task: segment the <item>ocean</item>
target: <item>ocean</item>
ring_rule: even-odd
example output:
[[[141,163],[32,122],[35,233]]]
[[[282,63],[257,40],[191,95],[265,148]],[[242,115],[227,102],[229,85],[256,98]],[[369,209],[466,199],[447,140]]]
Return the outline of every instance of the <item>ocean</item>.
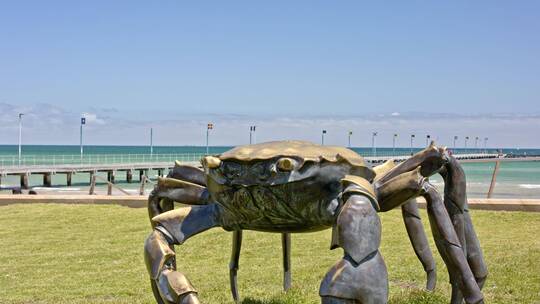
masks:
[[[495,198],[540,198],[540,161],[518,162],[502,162],[500,168],[493,196]],[[468,196],[472,198],[486,198],[495,163],[489,162],[487,163],[464,163],[463,166],[467,176]],[[92,159],[106,162],[107,159],[118,160],[120,156],[131,155],[130,157],[147,157],[150,153],[150,148],[146,146],[84,146],[84,156]],[[22,149],[23,159],[34,161],[51,157],[58,159],[62,158],[79,160],[80,146],[46,145],[24,145]],[[53,188],[49,189],[41,187],[42,179],[41,175],[30,176],[30,184],[39,192],[57,191],[64,192],[88,191],[88,174],[80,174],[73,176],[73,186],[69,188],[65,187],[65,175],[58,174],[52,177]],[[191,155],[196,159],[206,151],[206,147],[196,146],[154,146],[153,150],[154,156],[175,154],[182,155]],[[0,163],[16,160],[18,149],[17,145],[0,145]],[[385,147],[376,149],[375,153],[380,156],[397,155],[406,155],[411,153],[411,148],[391,148]],[[116,185],[134,192],[139,187],[137,182],[129,184],[125,183],[125,173],[118,172],[116,178]],[[501,149],[504,154],[525,155],[540,155],[540,149]],[[8,176],[1,179],[1,187],[10,187],[19,185],[19,178],[15,176]],[[373,148],[358,147],[351,148],[363,156],[373,156]],[[456,149],[455,153],[473,153],[484,152],[484,148]],[[208,148],[210,154],[217,154],[232,148],[223,146],[218,147],[214,146]],[[438,176],[434,176],[429,180],[439,187],[443,186],[442,179]],[[149,172],[149,176],[153,178],[157,177],[157,172]],[[498,149],[488,148],[486,152],[495,153]],[[419,147],[413,149],[413,152],[423,149]],[[99,187],[104,187],[106,183],[100,183]],[[146,188],[151,190],[151,184]]]

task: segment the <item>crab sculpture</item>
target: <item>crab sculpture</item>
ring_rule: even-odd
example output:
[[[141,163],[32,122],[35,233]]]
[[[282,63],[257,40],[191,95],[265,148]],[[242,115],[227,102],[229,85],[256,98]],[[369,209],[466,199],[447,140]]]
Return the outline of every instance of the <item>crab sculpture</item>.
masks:
[[[427,290],[435,288],[435,264],[422,224],[415,199],[422,196],[425,200],[431,227],[436,245],[448,269],[452,290],[451,303],[483,303],[483,296],[481,290],[487,275],[481,249],[468,212],[464,173],[457,161],[443,148],[438,148],[434,144],[397,165],[390,161],[372,169],[357,152],[341,147],[322,146],[302,141],[279,141],[237,147],[219,155],[205,157],[201,160],[203,169],[177,164],[166,178],[160,178],[149,198],[148,208],[153,231],[145,242],[145,260],[155,298],[158,304],[199,304],[198,292],[178,267],[174,246],[183,244],[187,239],[210,228],[220,227],[233,233],[232,255],[230,265],[230,282],[233,298],[238,303],[237,275],[243,229],[280,233],[282,237],[284,276],[283,284],[286,291],[291,285],[290,249],[291,243],[290,234],[332,228],[331,249],[342,247],[344,255],[327,273],[321,283],[319,292],[322,304],[386,303],[388,299],[388,285],[387,270],[379,249],[381,238],[381,225],[378,213],[401,206],[405,224],[412,245],[427,274]],[[427,178],[436,173],[441,174],[445,182],[444,200]],[[190,206],[174,209],[174,202],[180,202]]]

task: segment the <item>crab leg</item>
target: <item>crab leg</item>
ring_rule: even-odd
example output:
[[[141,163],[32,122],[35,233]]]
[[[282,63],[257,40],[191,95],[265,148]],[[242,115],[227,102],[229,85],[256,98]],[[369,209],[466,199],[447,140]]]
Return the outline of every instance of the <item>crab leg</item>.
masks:
[[[232,253],[230,262],[229,266],[229,270],[230,286],[232,295],[235,302],[239,303],[239,296],[237,278],[237,274],[239,267],[239,262],[242,240],[242,230],[233,230],[232,247]]]
[[[418,208],[416,199],[411,199],[401,206],[403,218],[409,238],[415,252],[415,253],[422,264],[427,276],[426,290],[432,291],[435,289],[436,281],[436,266],[422,222]]]
[[[426,289],[430,291],[434,290],[437,278],[436,275],[436,266],[422,222],[419,213],[416,199],[412,199],[401,205],[402,214],[405,226],[412,246],[418,258],[422,264],[427,276]],[[390,170],[396,166],[395,162],[393,160],[389,160],[384,163],[373,168],[373,169],[376,174],[375,181],[376,182],[386,175]]]
[[[463,294],[467,303],[481,303],[483,300],[483,296],[470,268],[461,244],[442,200],[435,187],[428,183],[421,173],[421,168],[419,167],[413,171],[407,172],[394,177],[378,187],[378,196],[380,204],[380,210],[385,211],[390,210],[408,200],[418,196],[423,196],[427,203],[427,208],[433,233],[437,247],[450,273],[457,283]]]
[[[444,202],[445,206],[448,211],[465,253],[476,280],[481,289],[484,285],[488,272],[483,258],[483,254],[469,214],[468,209],[466,190],[466,181],[464,172],[462,168],[454,157],[448,155],[448,162],[440,172],[445,182],[444,195]],[[451,303],[461,303],[463,298],[455,281],[451,275],[452,293],[452,298]]]
[[[446,161],[446,148],[437,148],[432,141],[429,147],[415,154],[390,170],[376,182],[376,187],[377,187],[387,182],[393,178],[401,174],[414,170],[420,166],[422,176],[430,176],[439,171]]]
[[[152,218],[166,211],[172,210],[174,207],[174,201],[191,205],[199,205],[208,203],[209,194],[207,189],[203,186],[182,180],[171,178],[158,178],[158,182],[155,188],[151,193],[149,197],[148,206],[149,217]]]
[[[206,204],[208,195],[206,189],[206,178],[203,171],[197,168],[190,166],[182,165],[177,160],[174,167],[169,173],[166,178],[158,178],[158,183],[150,195],[148,203],[148,210],[150,219],[164,212],[174,209],[174,200],[186,204]]]
[[[157,216],[152,219],[154,230],[146,240],[144,249],[145,255],[145,260],[155,298],[158,303],[169,304],[175,303],[184,304],[200,304],[196,290],[184,274],[177,270],[176,261],[176,256],[173,245],[178,245],[182,244],[191,237],[208,229],[215,227],[220,226],[220,208],[215,204],[208,204],[208,205],[188,207],[181,208],[166,212]]]
[[[284,272],[283,283],[283,287],[284,291],[290,290],[292,278],[291,275],[291,262],[290,258],[291,252],[291,237],[290,233],[283,233],[281,234],[282,240],[283,263]]]

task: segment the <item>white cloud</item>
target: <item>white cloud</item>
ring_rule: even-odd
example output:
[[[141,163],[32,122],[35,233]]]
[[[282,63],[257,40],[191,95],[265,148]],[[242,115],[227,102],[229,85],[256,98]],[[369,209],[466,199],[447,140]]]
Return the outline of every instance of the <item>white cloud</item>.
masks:
[[[92,113],[82,113],[82,117],[85,117],[86,119],[86,123],[95,123],[100,125],[104,125],[105,123],[105,121],[97,116],[96,114]]]
[[[487,114],[465,115],[442,113],[402,113],[387,115],[380,114],[329,116],[322,115],[300,116],[240,115],[234,114],[191,114],[178,111],[139,113],[105,109],[89,109],[85,114],[87,121],[84,135],[86,144],[129,145],[147,145],[149,140],[149,128],[154,128],[154,145],[205,145],[206,123],[213,122],[215,127],[211,132],[210,143],[214,145],[234,145],[247,143],[249,139],[249,126],[257,124],[257,141],[264,141],[286,139],[299,139],[319,142],[321,138],[321,129],[327,129],[325,140],[329,144],[346,145],[348,130],[353,131],[352,143],[356,146],[369,146],[371,142],[371,132],[378,131],[377,143],[382,146],[391,146],[393,133],[399,133],[398,145],[408,146],[410,133],[416,135],[415,143],[419,146],[423,145],[428,134],[442,145],[452,145],[454,135],[460,136],[459,145],[465,136],[474,137],[489,137],[489,145],[495,147],[540,147],[540,138],[537,133],[540,128],[540,114]],[[17,116],[19,112],[27,113],[23,119],[23,141],[27,144],[78,144],[79,132],[80,114],[49,104],[40,104],[24,107],[4,103],[0,103],[0,144],[16,144],[18,135]]]

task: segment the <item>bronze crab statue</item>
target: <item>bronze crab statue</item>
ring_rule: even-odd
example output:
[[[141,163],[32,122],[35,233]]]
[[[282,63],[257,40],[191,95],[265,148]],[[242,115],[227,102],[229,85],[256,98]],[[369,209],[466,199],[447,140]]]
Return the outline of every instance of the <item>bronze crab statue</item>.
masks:
[[[202,159],[203,169],[177,164],[166,178],[161,178],[149,198],[148,208],[153,230],[145,243],[145,260],[150,277],[151,285],[157,303],[164,304],[176,303],[189,304],[199,303],[197,292],[184,274],[177,270],[174,246],[182,244],[189,238],[210,228],[219,227],[233,232],[233,250],[230,266],[230,280],[233,299],[238,302],[237,274],[243,229],[281,233],[284,258],[284,290],[291,286],[290,257],[290,233],[315,231],[332,227],[331,249],[342,247],[345,255],[328,272],[321,283],[319,292],[322,304],[386,303],[388,299],[388,283],[386,266],[380,253],[381,225],[377,212],[383,212],[401,206],[407,231],[413,247],[427,274],[427,289],[432,290],[435,286],[435,264],[420,218],[415,198],[422,197],[426,200],[429,218],[436,245],[447,267],[452,287],[452,303],[483,303],[481,289],[488,274],[467,207],[465,178],[461,165],[443,148],[438,148],[434,144],[397,165],[390,161],[372,169],[359,154],[342,147],[323,146],[301,141],[280,141],[238,147],[216,156],[207,156]],[[436,173],[441,174],[445,182],[444,200],[426,178]],[[191,207],[174,209],[174,202],[180,202]]]

